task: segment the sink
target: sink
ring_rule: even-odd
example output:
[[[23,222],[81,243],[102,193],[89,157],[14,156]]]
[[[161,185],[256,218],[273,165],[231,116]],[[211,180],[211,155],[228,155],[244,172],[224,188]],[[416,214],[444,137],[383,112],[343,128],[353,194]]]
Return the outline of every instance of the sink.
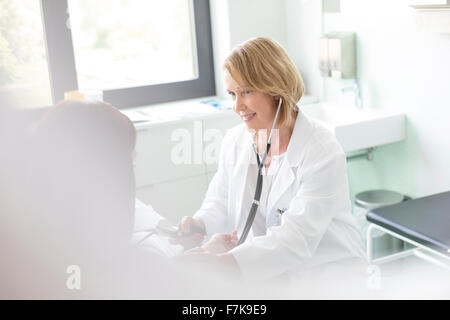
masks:
[[[307,115],[317,120],[333,131],[345,152],[354,151],[383,145],[404,140],[406,136],[405,129],[405,115],[400,113],[392,113],[370,109],[358,109],[353,106],[343,106],[335,104],[323,103],[318,103],[314,104],[300,105],[300,109]]]

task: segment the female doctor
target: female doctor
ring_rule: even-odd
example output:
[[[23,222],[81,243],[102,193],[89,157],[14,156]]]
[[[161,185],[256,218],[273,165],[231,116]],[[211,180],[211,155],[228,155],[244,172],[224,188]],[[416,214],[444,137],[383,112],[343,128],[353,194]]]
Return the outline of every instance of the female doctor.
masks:
[[[295,65],[281,45],[269,38],[253,38],[235,47],[224,63],[224,80],[227,91],[234,101],[233,109],[244,123],[229,130],[223,140],[217,172],[211,182],[201,207],[193,217],[184,217],[178,225],[185,235],[177,240],[186,246],[200,245],[206,236],[209,241],[193,251],[209,254],[218,264],[224,264],[247,278],[272,278],[282,275],[295,275],[298,271],[341,261],[366,262],[361,235],[352,215],[346,171],[346,156],[332,133],[305,115],[297,105],[304,91],[303,81]]]

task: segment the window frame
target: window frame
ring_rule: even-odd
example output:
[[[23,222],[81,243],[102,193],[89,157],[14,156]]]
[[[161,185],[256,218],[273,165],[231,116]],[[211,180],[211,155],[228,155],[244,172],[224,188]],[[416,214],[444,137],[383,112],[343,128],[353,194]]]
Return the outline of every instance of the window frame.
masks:
[[[216,95],[211,31],[210,8],[208,0],[192,0],[195,30],[195,44],[197,55],[198,77],[191,80],[109,90],[103,90],[103,100],[119,108],[128,108],[154,104]],[[68,26],[69,17],[68,6],[68,0],[41,0],[41,6],[45,40],[47,52],[49,73],[53,104],[64,98],[64,92],[78,90],[78,84],[71,30]]]

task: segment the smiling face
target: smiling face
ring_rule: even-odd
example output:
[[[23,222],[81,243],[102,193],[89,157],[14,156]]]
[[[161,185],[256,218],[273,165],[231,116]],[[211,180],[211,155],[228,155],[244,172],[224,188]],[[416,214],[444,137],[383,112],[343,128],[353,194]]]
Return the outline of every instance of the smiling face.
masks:
[[[240,87],[238,83],[233,79],[229,73],[225,70],[224,75],[224,80],[227,92],[232,98],[234,102],[233,109],[245,123],[248,129],[252,129],[257,131],[261,129],[265,129],[270,130],[276,113],[276,108],[277,102],[275,97],[265,93],[250,91]]]

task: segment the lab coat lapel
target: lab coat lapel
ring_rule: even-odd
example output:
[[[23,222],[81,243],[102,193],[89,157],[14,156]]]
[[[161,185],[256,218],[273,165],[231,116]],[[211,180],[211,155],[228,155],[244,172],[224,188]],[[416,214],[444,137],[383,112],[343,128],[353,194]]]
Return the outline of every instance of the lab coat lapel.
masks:
[[[269,214],[274,211],[274,207],[282,196],[291,186],[295,180],[295,176],[292,168],[289,163],[283,162],[271,188],[268,200],[268,206],[267,219],[269,218]]]
[[[305,147],[308,140],[309,140],[311,123],[301,110],[299,110],[297,116],[293,132],[286,153],[285,161],[282,164],[278,174],[275,179],[270,192],[268,200],[268,213],[273,212],[275,206],[282,196],[291,186],[295,180],[295,173],[298,171],[305,153]]]

